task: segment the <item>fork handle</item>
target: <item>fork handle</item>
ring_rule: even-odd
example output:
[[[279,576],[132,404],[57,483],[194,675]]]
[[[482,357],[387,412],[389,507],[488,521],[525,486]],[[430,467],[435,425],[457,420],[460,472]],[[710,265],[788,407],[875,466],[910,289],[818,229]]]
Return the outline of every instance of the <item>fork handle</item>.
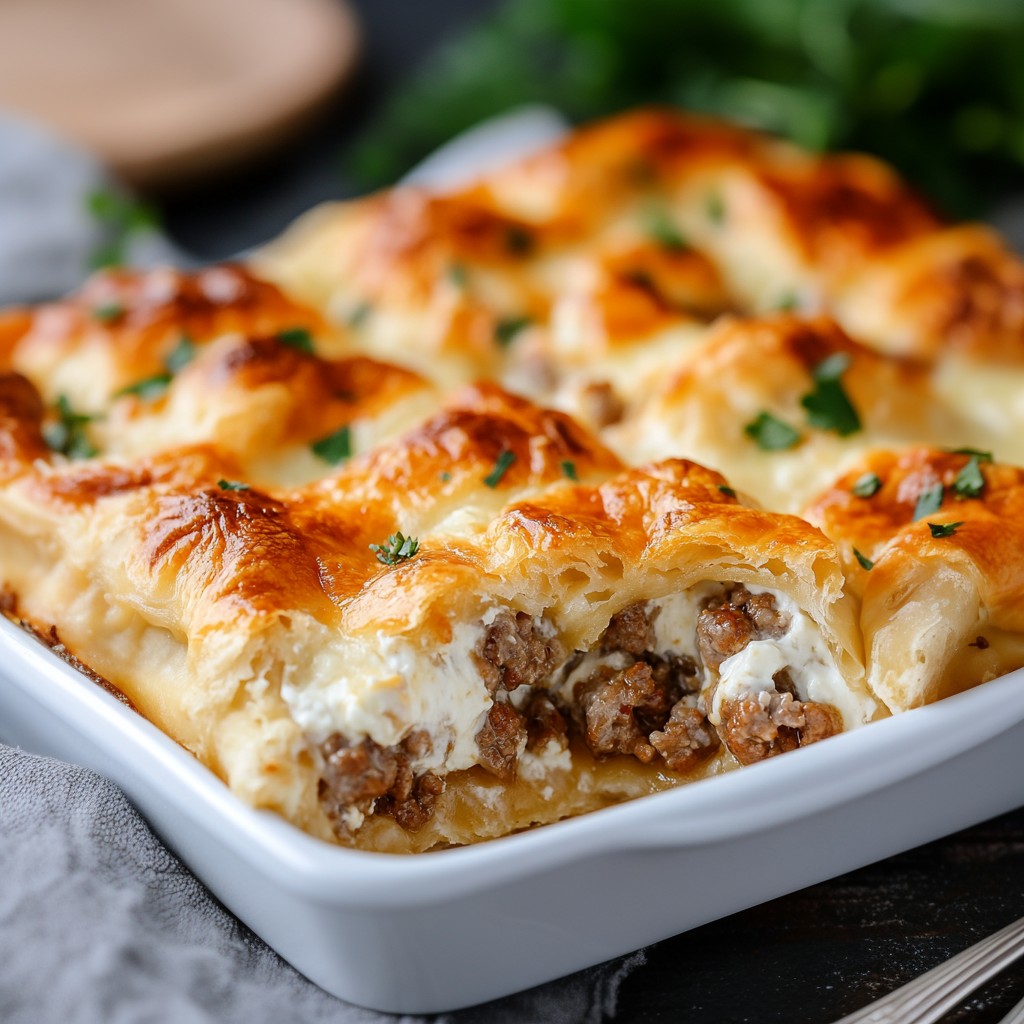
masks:
[[[933,1024],[966,997],[1024,953],[1024,917],[979,942],[891,993],[840,1020],[835,1024]],[[1023,1005],[1012,1010],[1009,1020],[1015,1024],[1024,1024],[1024,1016],[1014,1017],[1018,1010],[1024,1011]]]
[[[998,1024],[1024,1024],[1024,999],[1020,1000],[1011,1010]]]

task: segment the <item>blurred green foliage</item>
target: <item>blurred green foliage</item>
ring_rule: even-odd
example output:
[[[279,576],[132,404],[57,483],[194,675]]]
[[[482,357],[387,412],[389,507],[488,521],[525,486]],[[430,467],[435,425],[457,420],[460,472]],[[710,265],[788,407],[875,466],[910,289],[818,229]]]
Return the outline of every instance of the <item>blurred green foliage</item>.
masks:
[[[959,216],[978,214],[1001,193],[1024,183],[1024,0],[511,0],[499,13],[457,37],[420,68],[354,151],[353,169],[366,184],[387,184],[446,139],[484,118],[525,102],[547,102],[576,122],[642,104],[662,103],[720,115],[782,134],[811,149],[858,149],[875,153],[894,163],[944,211]]]

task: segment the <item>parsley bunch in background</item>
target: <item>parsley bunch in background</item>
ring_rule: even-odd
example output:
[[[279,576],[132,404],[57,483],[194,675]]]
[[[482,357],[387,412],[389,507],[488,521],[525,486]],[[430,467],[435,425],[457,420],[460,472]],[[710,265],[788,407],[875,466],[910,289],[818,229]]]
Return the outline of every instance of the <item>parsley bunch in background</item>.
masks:
[[[949,215],[976,216],[997,196],[1024,181],[1024,1],[1018,0],[580,0],[510,0],[499,13],[450,42],[420,69],[354,152],[354,171],[369,185],[387,184],[446,139],[483,119],[525,102],[547,102],[576,122],[643,104],[662,103],[719,115],[779,133],[810,149],[860,149],[890,160]]]

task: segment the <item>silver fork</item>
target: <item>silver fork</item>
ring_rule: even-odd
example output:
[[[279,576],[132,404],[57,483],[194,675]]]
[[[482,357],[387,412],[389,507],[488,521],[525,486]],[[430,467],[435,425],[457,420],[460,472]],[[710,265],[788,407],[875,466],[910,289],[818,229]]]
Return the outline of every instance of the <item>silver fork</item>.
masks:
[[[1024,953],[1024,917],[974,945],[891,993],[840,1020],[835,1024],[932,1024],[986,982]],[[1024,1024],[1024,1000],[1004,1018],[1001,1024]]]
[[[1024,1000],[1022,1000],[1013,1007],[1007,1016],[1005,1016],[999,1024],[1024,1024]]]

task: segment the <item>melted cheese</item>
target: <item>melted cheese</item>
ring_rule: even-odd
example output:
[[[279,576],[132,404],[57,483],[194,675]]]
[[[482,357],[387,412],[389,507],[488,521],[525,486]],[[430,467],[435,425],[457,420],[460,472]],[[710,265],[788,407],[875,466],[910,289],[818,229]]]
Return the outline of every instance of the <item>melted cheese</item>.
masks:
[[[850,729],[868,722],[877,714],[878,706],[874,700],[854,694],[838,669],[833,656],[814,623],[790,598],[777,592],[750,586],[751,593],[771,593],[778,610],[788,617],[789,625],[782,637],[753,640],[741,651],[723,661],[719,668],[719,680],[708,716],[713,725],[721,725],[721,702],[728,700],[754,699],[766,706],[770,696],[777,692],[772,677],[786,669],[795,685],[800,700],[832,705],[841,713],[845,729]]]
[[[425,731],[431,739],[432,749],[412,763],[415,771],[433,770],[445,772],[468,768],[477,763],[479,755],[475,739],[492,702],[472,653],[483,635],[484,623],[457,623],[453,629],[451,642],[440,646],[425,645],[405,636],[378,635],[373,648],[365,650],[363,659],[353,664],[346,656],[332,657],[329,647],[313,673],[289,680],[282,688],[282,696],[293,717],[313,743],[320,743],[336,732],[354,742],[366,736],[384,747],[396,746],[413,731]]]

